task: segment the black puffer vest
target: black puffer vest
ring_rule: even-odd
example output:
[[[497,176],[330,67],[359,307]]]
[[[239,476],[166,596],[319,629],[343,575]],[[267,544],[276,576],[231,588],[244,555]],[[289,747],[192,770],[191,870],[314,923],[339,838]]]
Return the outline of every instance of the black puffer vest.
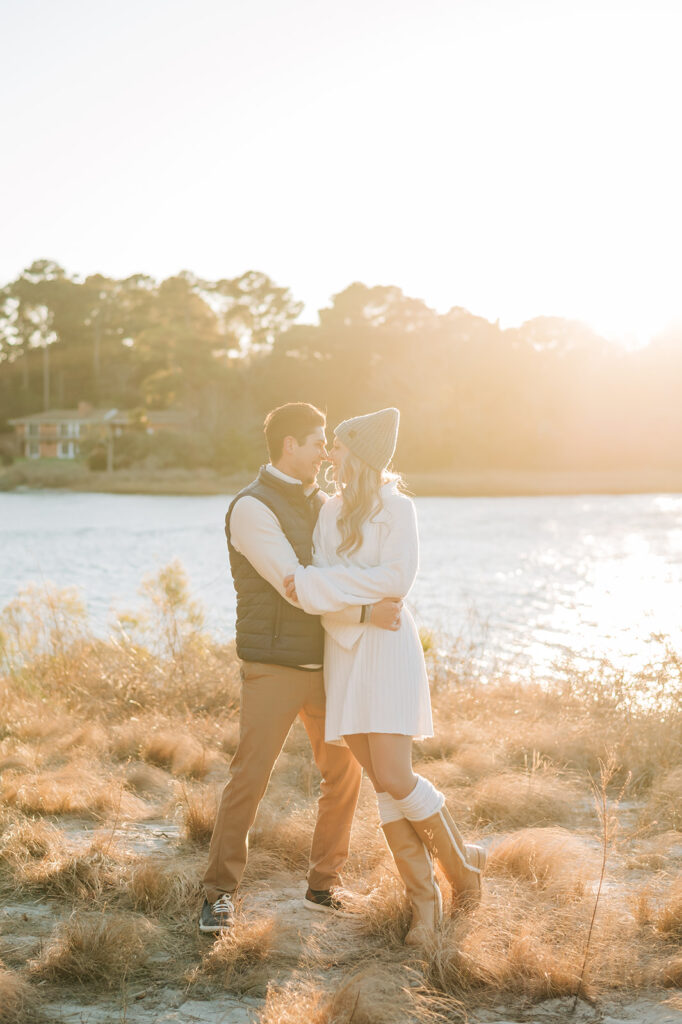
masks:
[[[230,539],[230,517],[235,504],[242,496],[252,496],[264,503],[276,516],[286,537],[292,546],[301,564],[308,565],[312,563],[312,534],[323,500],[319,490],[309,497],[305,496],[302,486],[281,480],[262,467],[256,480],[241,491],[232,502],[226,515],[225,526],[231,569],[237,595],[237,620],[236,624],[237,654],[242,660],[289,666],[320,665],[323,658],[324,636],[319,617],[310,615],[291,605],[256,571],[248,560],[232,546]]]

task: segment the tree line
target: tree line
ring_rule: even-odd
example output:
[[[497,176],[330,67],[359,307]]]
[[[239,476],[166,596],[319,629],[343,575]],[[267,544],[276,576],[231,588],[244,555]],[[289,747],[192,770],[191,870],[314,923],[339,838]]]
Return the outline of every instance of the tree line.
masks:
[[[395,286],[350,285],[319,311],[317,325],[297,323],[303,305],[263,273],[251,270],[235,278],[208,281],[186,271],[161,281],[140,273],[121,280],[95,274],[79,280],[51,261],[41,259],[0,290],[0,421],[50,408],[73,408],[82,400],[93,405],[138,410],[143,425],[145,410],[178,409],[187,412],[193,427],[177,436],[148,438],[142,430],[117,447],[122,465],[156,456],[165,465],[209,466],[223,470],[255,466],[262,455],[262,419],[269,408],[287,401],[308,400],[327,410],[330,422],[387,405],[399,406],[402,416],[399,462],[404,469],[582,469],[679,468],[682,464],[682,333],[669,330],[635,351],[604,339],[579,321],[540,316],[507,330],[458,306],[441,315]]]

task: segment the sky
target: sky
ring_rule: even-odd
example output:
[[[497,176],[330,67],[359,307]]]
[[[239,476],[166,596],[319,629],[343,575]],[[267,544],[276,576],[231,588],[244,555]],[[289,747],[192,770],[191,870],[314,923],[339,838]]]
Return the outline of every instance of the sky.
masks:
[[[185,268],[209,280],[261,269],[305,303],[305,320],[351,282],[396,285],[442,312],[459,305],[508,327],[541,314],[579,318],[608,336],[640,343],[682,316],[682,135],[680,131],[682,8],[678,0],[315,0],[97,0],[0,0],[3,58],[0,64],[2,118],[0,283],[11,280],[37,258],[55,259],[70,273],[124,276],[141,271],[162,279]]]

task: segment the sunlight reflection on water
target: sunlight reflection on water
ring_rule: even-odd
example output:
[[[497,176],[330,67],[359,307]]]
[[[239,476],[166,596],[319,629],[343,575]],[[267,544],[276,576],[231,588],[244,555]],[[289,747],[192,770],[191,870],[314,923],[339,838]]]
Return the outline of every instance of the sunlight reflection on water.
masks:
[[[418,498],[422,567],[409,599],[423,624],[450,637],[460,636],[474,645],[481,665],[532,667],[540,676],[555,662],[571,654],[584,662],[606,658],[613,664],[634,670],[652,657],[651,634],[668,634],[679,649],[682,635],[682,495],[639,495],[520,498]],[[0,600],[3,604],[29,581],[51,580],[61,586],[75,584],[83,590],[97,632],[105,632],[112,607],[119,610],[140,604],[137,589],[142,578],[177,556],[186,568],[194,594],[205,603],[209,628],[217,635],[228,638],[233,633],[234,595],[229,577],[222,524],[228,497],[172,497],[58,493],[53,491],[0,494]]]

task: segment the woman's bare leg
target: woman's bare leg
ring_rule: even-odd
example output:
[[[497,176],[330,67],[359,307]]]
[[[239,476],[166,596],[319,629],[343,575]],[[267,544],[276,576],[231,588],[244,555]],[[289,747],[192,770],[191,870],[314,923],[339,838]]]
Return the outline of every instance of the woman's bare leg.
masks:
[[[378,792],[388,792],[394,799],[401,800],[412,792],[417,782],[417,777],[412,768],[412,737],[400,734],[378,733],[371,733],[367,736],[369,753],[375,778],[374,785]]]
[[[367,734],[352,734],[344,736],[345,741],[355,758],[364,770],[371,782],[376,792],[379,792],[373,766],[368,738]]]

